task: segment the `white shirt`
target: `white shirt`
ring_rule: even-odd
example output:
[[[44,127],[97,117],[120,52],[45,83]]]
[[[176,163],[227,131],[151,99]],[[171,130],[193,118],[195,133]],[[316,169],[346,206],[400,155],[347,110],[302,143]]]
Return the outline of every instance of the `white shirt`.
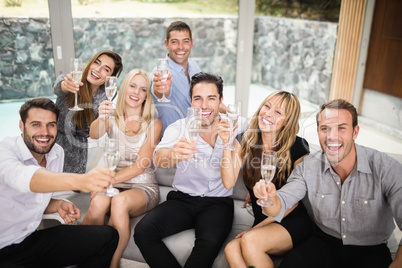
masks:
[[[43,214],[49,203],[53,193],[33,193],[30,189],[30,182],[34,173],[41,167],[28,149],[21,136],[3,139],[0,143],[0,207],[1,211],[0,230],[0,249],[12,244],[19,243],[36,230],[42,219]],[[47,164],[45,169],[56,172],[62,172],[64,160],[64,152],[61,146],[55,144],[49,153],[45,155]]]
[[[223,151],[223,144],[222,140],[218,135],[214,148],[213,148],[199,136],[197,140],[197,150],[196,155],[201,161],[197,162],[181,161],[177,164],[177,168],[172,186],[177,190],[192,196],[211,197],[224,197],[229,196],[233,193],[233,188],[229,189],[225,188],[222,182],[220,169]],[[155,149],[154,153],[161,148],[173,148],[176,142],[179,137],[188,137],[185,121],[185,118],[176,121],[167,128],[161,141]],[[239,119],[239,126],[234,133],[233,137],[242,132],[246,129],[246,122]]]

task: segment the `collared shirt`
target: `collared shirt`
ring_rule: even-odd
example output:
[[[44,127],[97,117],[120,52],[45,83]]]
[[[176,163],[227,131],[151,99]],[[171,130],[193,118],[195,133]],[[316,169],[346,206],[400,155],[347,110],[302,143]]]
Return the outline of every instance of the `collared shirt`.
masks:
[[[3,139],[0,143],[0,206],[1,210],[0,231],[0,249],[7,246],[15,243],[19,243],[36,230],[40,223],[44,212],[47,207],[52,196],[52,193],[35,193],[30,190],[30,182],[35,172],[41,167],[28,149],[21,136]],[[63,150],[59,145],[55,144],[48,154],[45,155],[46,159],[46,169],[57,172],[62,172],[63,168],[64,156]]]
[[[191,106],[190,101],[189,88],[190,90],[190,83],[183,67],[172,60],[167,56],[165,57],[169,59],[169,65],[170,73],[172,73],[172,82],[170,94],[168,98],[171,102],[158,102],[153,89],[153,83],[151,89],[154,103],[158,111],[158,118],[162,121],[163,127],[162,134],[168,126],[173,123],[179,119],[186,118],[187,108]],[[196,73],[200,72],[199,66],[192,60],[188,58],[188,72],[190,79]],[[152,70],[152,80],[153,78],[153,74],[158,71],[156,67]]]
[[[177,190],[192,196],[211,197],[224,197],[229,196],[233,193],[233,188],[227,189],[223,186],[220,170],[223,151],[223,144],[222,139],[218,136],[214,147],[213,148],[199,136],[197,139],[197,146],[196,157],[202,160],[198,162],[181,161],[177,164],[177,168],[172,186]],[[175,122],[168,127],[161,141],[155,149],[154,154],[160,149],[165,148],[173,148],[179,137],[188,137],[188,132],[186,128],[185,118]],[[235,132],[234,136],[244,130],[244,125],[241,125]]]
[[[277,193],[282,205],[281,211],[274,219],[279,221],[283,218],[284,212],[304,197],[306,193],[311,207],[314,220],[318,227],[327,234],[342,240],[344,245],[378,245],[387,241],[395,228],[393,216],[398,226],[402,230],[402,165],[397,161],[386,154],[367,147],[356,145],[357,161],[354,169],[342,184],[340,178],[333,170],[324,153],[320,152],[307,156],[294,170],[284,186]]]

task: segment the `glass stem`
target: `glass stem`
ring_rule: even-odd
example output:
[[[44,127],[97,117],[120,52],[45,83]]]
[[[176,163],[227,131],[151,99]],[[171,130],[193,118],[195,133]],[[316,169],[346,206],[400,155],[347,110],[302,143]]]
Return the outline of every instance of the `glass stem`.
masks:
[[[77,95],[78,95],[76,91],[75,94],[75,107],[79,106],[77,104],[78,102],[77,97],[78,99]]]

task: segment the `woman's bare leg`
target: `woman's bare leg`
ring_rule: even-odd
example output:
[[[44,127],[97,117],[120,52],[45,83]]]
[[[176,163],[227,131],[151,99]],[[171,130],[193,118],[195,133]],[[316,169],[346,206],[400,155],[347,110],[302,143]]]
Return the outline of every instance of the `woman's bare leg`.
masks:
[[[245,234],[242,238],[241,243],[242,252],[246,265],[253,265],[259,268],[273,268],[275,267],[273,262],[269,255],[269,254],[276,255],[280,255],[284,254],[293,248],[292,240],[290,235],[286,229],[282,226],[276,223],[271,223],[262,227],[253,229]]]
[[[110,206],[111,198],[104,195],[100,193],[97,193],[91,200],[91,202],[88,210],[83,220],[82,224],[85,225],[104,225],[105,223],[105,217],[107,212],[109,212]]]
[[[123,253],[127,245],[131,235],[130,224],[130,217],[134,217],[140,215],[144,213],[146,208],[146,198],[143,192],[139,190],[135,189],[130,189],[122,192],[118,195],[112,198],[111,207],[110,219],[108,224],[112,226],[118,230],[119,234],[119,241],[118,246],[112,259],[110,267],[115,268],[119,267],[120,260]]]
[[[224,249],[226,259],[229,264],[230,268],[243,268],[247,267],[247,266],[243,258],[242,252],[241,249],[241,241],[242,237],[235,239],[231,241],[226,245],[225,250]]]

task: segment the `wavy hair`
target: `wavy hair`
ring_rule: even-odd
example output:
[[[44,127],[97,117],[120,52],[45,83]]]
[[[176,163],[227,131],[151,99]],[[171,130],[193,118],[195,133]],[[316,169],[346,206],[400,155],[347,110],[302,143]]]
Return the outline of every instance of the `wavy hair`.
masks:
[[[151,84],[151,78],[148,72],[144,70],[140,69],[133,69],[126,75],[119,90],[118,97],[114,114],[117,126],[123,130],[127,130],[125,122],[126,112],[126,106],[125,99],[126,93],[130,85],[132,80],[136,75],[140,75],[146,80],[147,84],[147,94],[146,98],[142,104],[141,116],[139,119],[141,126],[138,132],[133,134],[139,134],[146,131],[149,123],[157,118],[157,111],[155,107],[152,99],[152,95],[150,90]]]
[[[273,150],[277,152],[278,158],[278,166],[274,181],[279,188],[285,184],[288,177],[293,169],[290,154],[290,149],[296,140],[296,136],[299,130],[300,106],[298,98],[293,94],[286,91],[276,91],[269,95],[261,104],[251,120],[249,128],[245,133],[242,142],[241,156],[243,160],[243,181],[247,187],[252,188],[257,181],[261,179],[260,168],[261,157],[263,145],[261,131],[259,127],[259,115],[260,111],[266,102],[276,97],[280,103],[286,102],[285,117],[285,122],[281,129],[278,131],[274,145]]]
[[[82,76],[82,80],[83,84],[80,88],[78,92],[78,103],[86,104],[83,111],[74,113],[74,117],[73,117],[75,125],[80,129],[84,129],[87,125],[88,126],[95,120],[95,116],[92,107],[92,95],[91,85],[88,81],[87,78],[90,67],[101,55],[105,55],[113,59],[115,66],[113,70],[112,76],[116,76],[118,77],[123,69],[122,59],[116,52],[109,50],[102,50],[95,54],[89,61],[83,71]],[[69,106],[74,106],[74,94],[69,94],[66,99]]]

